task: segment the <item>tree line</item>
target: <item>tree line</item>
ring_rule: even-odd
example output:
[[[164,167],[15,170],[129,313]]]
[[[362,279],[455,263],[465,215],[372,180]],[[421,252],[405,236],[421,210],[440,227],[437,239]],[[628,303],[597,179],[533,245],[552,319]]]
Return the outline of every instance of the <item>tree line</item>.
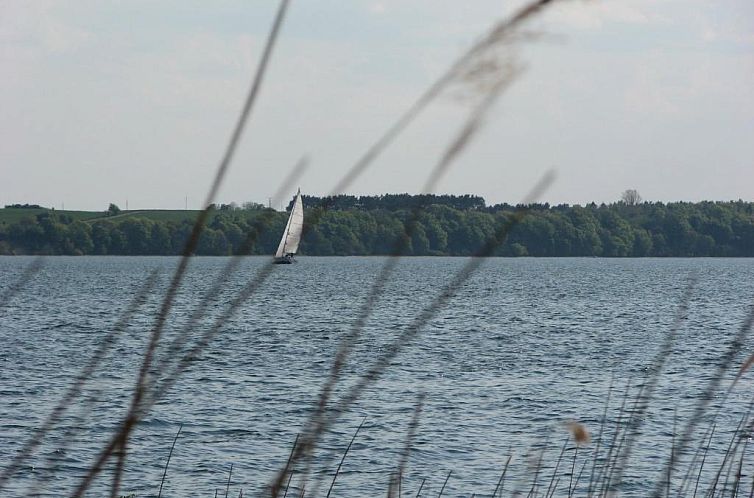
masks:
[[[732,202],[666,203],[655,202],[631,203],[623,201],[612,204],[566,205],[533,204],[494,254],[500,256],[699,257],[704,256],[754,256],[754,203],[741,201]],[[436,196],[448,202],[433,202],[432,198],[406,195],[382,196],[392,208],[371,208],[369,203],[352,196],[340,196],[331,202],[327,199],[305,198],[305,232],[299,252],[305,255],[384,255],[392,253],[398,241],[403,241],[404,255],[473,255],[520,207],[503,204],[487,206],[475,196]],[[0,254],[101,255],[179,255],[192,230],[192,221],[161,221],[133,215],[82,221],[53,210],[0,225]],[[232,209],[222,206],[215,209],[197,247],[196,255],[272,254],[276,249],[288,215],[257,205],[252,209]],[[409,237],[405,236],[407,226],[413,226]],[[249,248],[244,244],[247,240],[254,241]],[[109,215],[117,212],[111,205]]]
[[[389,194],[370,196],[357,196],[344,194],[333,196],[321,197],[302,195],[302,201],[305,206],[313,206],[324,207],[329,210],[363,210],[370,211],[380,209],[391,211],[420,208],[423,206],[440,205],[462,210],[475,209],[484,209],[486,205],[484,199],[480,196],[473,195],[427,194],[404,194]],[[294,202],[292,198],[286,209],[290,212]]]

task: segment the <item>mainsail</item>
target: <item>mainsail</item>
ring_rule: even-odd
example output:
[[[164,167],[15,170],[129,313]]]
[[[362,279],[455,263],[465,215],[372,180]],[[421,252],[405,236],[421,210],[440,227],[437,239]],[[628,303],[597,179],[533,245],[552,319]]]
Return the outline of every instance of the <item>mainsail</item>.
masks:
[[[303,205],[301,195],[299,190],[295,199],[294,204],[281,240],[277,250],[275,254],[275,258],[280,258],[286,255],[296,253],[299,245],[303,228]]]

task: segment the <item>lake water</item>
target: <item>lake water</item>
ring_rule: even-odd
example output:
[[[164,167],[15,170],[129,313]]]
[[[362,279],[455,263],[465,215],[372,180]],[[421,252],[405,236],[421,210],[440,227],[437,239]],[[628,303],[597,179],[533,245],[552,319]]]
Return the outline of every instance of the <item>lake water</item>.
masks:
[[[526,495],[536,474],[540,481],[539,495],[557,481],[556,496],[568,496],[569,480],[579,480],[578,496],[584,494],[609,387],[614,386],[605,426],[606,442],[614,429],[627,383],[641,384],[667,336],[692,276],[698,280],[689,302],[688,319],[682,323],[636,438],[621,490],[622,496],[646,496],[655,486],[677,440],[754,300],[754,259],[512,259],[487,259],[401,350],[378,381],[366,388],[319,445],[306,490],[324,497],[339,460],[358,425],[367,418],[344,463],[331,496],[383,496],[404,448],[418,395],[427,394],[401,486],[403,496],[415,496],[424,478],[423,496],[436,496],[452,469],[443,496],[491,496],[509,454],[513,455],[503,488],[506,496],[518,489]],[[130,441],[121,493],[156,497],[168,452],[180,423],[184,426],[175,447],[162,496],[224,496],[231,464],[230,496],[259,496],[285,462],[293,442],[312,410],[341,338],[353,325],[386,258],[301,258],[297,265],[275,265],[264,284],[243,303],[170,391],[146,416]],[[84,388],[84,392],[0,494],[4,496],[59,496],[71,493],[126,410],[154,318],[178,259],[167,257],[56,257],[46,259],[41,270],[0,313],[0,471],[5,467],[62,396],[153,270],[159,281]],[[360,334],[336,393],[343,394],[423,312],[470,258],[406,258],[399,262]],[[269,258],[247,258],[222,284],[222,290],[206,296],[229,258],[194,258],[168,319],[163,344],[179,335],[199,301],[207,302],[201,321],[190,327],[189,345],[212,326],[249,282],[269,266]],[[727,398],[723,396],[739,366],[754,347],[748,334],[699,423],[687,456],[680,456],[673,486],[679,485],[691,456],[722,403],[700,487],[714,477],[735,428],[751,401],[754,372],[747,373]],[[592,441],[578,450],[569,442],[555,479],[551,478],[571,420],[579,421],[592,433]],[[21,275],[33,258],[0,257],[0,295]],[[153,378],[157,378],[182,356],[162,345]],[[87,496],[104,496],[113,472],[109,463]],[[741,486],[749,490],[754,468],[747,452]]]

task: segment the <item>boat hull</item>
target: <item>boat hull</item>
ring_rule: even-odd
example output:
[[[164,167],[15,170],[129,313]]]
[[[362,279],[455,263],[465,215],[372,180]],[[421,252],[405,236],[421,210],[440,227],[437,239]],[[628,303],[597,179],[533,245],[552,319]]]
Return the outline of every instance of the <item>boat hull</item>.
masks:
[[[274,258],[273,263],[274,264],[290,264],[294,263],[292,256],[285,256],[278,258]]]

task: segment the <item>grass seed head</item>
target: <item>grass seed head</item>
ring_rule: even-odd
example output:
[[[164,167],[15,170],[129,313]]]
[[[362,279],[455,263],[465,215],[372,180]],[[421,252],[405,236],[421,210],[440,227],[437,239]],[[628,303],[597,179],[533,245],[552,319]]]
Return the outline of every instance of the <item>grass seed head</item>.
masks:
[[[577,445],[588,444],[591,440],[589,432],[583,424],[573,421],[569,421],[566,425],[571,433],[573,438]]]

